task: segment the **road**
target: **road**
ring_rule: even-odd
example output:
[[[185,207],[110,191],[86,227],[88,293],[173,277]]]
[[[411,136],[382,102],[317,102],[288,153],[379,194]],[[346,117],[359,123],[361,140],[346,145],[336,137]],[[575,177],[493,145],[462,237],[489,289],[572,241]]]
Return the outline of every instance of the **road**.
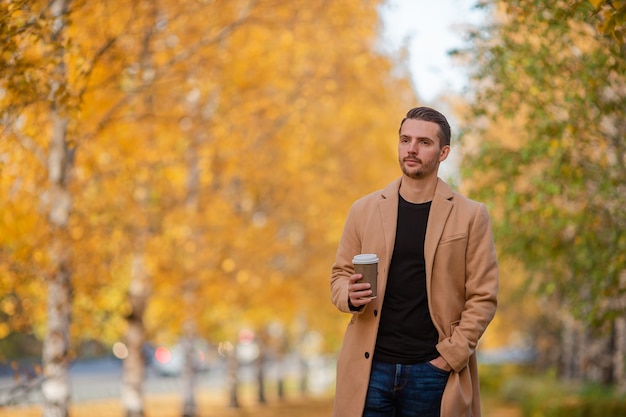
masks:
[[[108,398],[119,398],[121,392],[122,362],[114,358],[105,358],[94,360],[76,362],[70,367],[71,397],[73,402],[82,402],[92,400]],[[144,385],[144,392],[148,394],[171,393],[178,393],[182,391],[181,377],[161,375],[148,365]],[[334,376],[334,363],[330,360],[319,359],[318,362],[309,365],[310,372],[308,381],[310,389],[314,391],[323,390],[332,384]],[[224,361],[216,361],[209,371],[202,372],[197,375],[197,389],[223,391],[226,386],[226,369]],[[0,404],[4,404],[8,397],[8,392],[14,385],[14,380],[6,370],[0,374]],[[240,367],[239,378],[242,382],[250,382],[255,380],[255,370],[253,366],[249,365]],[[284,362],[284,368],[286,375],[293,377],[298,375],[300,368],[296,360],[292,358]],[[41,402],[41,390],[33,389],[30,394],[20,398],[18,403],[36,403]],[[265,369],[266,378],[271,381],[277,378],[278,367],[274,364],[269,364]]]

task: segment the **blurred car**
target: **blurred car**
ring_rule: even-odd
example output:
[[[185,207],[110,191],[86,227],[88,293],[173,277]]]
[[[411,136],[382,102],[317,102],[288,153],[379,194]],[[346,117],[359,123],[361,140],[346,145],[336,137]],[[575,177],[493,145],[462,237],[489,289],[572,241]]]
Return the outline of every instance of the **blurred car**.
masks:
[[[155,371],[164,376],[177,376],[182,373],[184,365],[184,346],[182,341],[170,347],[166,346],[158,346],[154,349],[152,357],[152,365]],[[198,372],[208,371],[210,368],[216,353],[209,343],[202,339],[195,339],[193,342],[193,369]]]

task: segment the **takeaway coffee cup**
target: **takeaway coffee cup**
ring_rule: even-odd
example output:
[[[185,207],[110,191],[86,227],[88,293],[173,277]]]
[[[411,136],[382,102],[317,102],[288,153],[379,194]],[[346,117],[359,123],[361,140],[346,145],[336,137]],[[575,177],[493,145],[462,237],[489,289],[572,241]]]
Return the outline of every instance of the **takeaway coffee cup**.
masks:
[[[359,254],[354,256],[353,263],[355,273],[362,274],[363,278],[358,282],[366,282],[371,284],[372,296],[367,298],[376,298],[377,294],[377,274],[379,258],[376,254]]]

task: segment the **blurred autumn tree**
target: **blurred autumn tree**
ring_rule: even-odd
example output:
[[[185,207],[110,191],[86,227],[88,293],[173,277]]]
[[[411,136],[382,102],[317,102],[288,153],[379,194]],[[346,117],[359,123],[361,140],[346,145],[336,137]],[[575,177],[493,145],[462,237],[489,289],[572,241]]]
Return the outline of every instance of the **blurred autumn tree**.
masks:
[[[463,162],[463,169],[473,195],[490,204],[494,214],[496,237],[502,255],[522,264],[528,278],[526,289],[539,294],[539,305],[547,320],[532,330],[535,336],[550,338],[548,359],[558,363],[560,374],[564,377],[617,383],[625,387],[626,321],[626,47],[623,40],[625,14],[623,2],[554,1],[483,1],[492,8],[496,17],[493,24],[473,33],[473,47],[469,52],[474,55],[475,81],[472,90],[472,128],[483,127],[480,136],[467,141],[468,155]]]
[[[0,305],[3,318],[0,339],[15,331],[32,332],[41,337],[50,329],[50,312],[45,307],[56,272],[63,271],[66,287],[54,308],[66,322],[58,329],[75,343],[47,344],[61,367],[67,366],[82,341],[94,339],[109,344],[121,338],[126,328],[135,329],[130,357],[139,358],[138,349],[145,338],[172,341],[181,336],[183,327],[212,340],[232,339],[243,325],[258,329],[275,320],[287,328],[304,319],[310,329],[326,335],[328,351],[336,348],[343,323],[328,303],[328,274],[345,214],[354,198],[381,186],[398,174],[393,151],[398,119],[415,102],[408,80],[393,75],[394,60],[377,52],[378,1],[353,0],[342,2],[265,0],[200,2],[196,1],[122,2],[113,0],[104,2],[1,1],[0,24],[2,39],[0,99],[3,139],[0,143],[0,189],[4,200],[0,210]],[[126,411],[141,414],[140,368],[128,370]],[[53,221],[54,172],[62,173],[61,224]],[[62,151],[62,172],[51,166],[56,142]]]

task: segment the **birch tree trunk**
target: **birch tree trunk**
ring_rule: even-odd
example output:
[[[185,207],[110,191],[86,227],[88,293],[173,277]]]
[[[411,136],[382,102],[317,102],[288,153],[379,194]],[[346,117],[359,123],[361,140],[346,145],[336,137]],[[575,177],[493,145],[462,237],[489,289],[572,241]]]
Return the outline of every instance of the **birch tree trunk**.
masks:
[[[181,381],[183,402],[182,417],[194,417],[197,413],[197,406],[195,397],[196,381],[196,373],[194,345],[197,334],[196,310],[198,282],[195,276],[196,264],[196,249],[200,243],[197,229],[195,223],[199,211],[200,175],[199,151],[202,140],[199,132],[194,132],[189,146],[185,154],[187,173],[185,204],[185,209],[191,222],[192,231],[190,235],[191,244],[184,254],[184,264],[185,282],[183,286],[183,303],[186,315],[183,330],[184,363]],[[199,92],[195,91],[196,94],[188,94],[187,103],[190,114],[194,117],[197,113]]]
[[[614,371],[613,375],[613,379],[619,393],[626,394],[626,271],[621,271],[619,279],[619,289],[621,294],[616,301],[615,309],[618,313],[614,321],[614,341],[613,362],[612,367]]]
[[[143,355],[143,346],[146,340],[144,318],[152,288],[152,278],[146,267],[146,249],[148,240],[151,234],[150,227],[151,222],[148,197],[150,188],[149,180],[139,180],[135,185],[135,191],[134,195],[137,211],[140,215],[133,231],[134,245],[128,298],[131,310],[127,318],[128,325],[127,334],[128,357],[124,360],[121,399],[127,417],[144,417],[143,385],[145,370],[145,361]],[[147,3],[149,8],[150,24],[144,28],[140,61],[140,70],[135,82],[146,92],[143,102],[143,107],[137,110],[148,115],[153,115],[153,98],[149,88],[152,84],[155,70],[152,61],[151,43],[154,32],[157,11],[154,3]],[[155,136],[148,130],[145,137],[151,138]]]
[[[614,333],[615,341],[614,343],[615,347],[613,353],[613,378],[619,392],[622,393],[626,393],[626,375],[625,377],[626,369],[625,365],[626,349],[626,317],[622,316],[616,317],[614,327],[615,325]]]
[[[47,304],[47,329],[43,344],[43,365],[45,379],[42,386],[43,400],[43,417],[67,417],[70,394],[69,371],[70,328],[71,316],[71,250],[67,227],[71,211],[72,198],[68,185],[70,172],[73,166],[72,152],[67,139],[67,115],[64,110],[63,94],[57,94],[66,82],[65,51],[61,45],[66,29],[69,0],[54,0],[49,7],[54,20],[52,40],[57,46],[53,58],[56,63],[50,83],[52,135],[48,155],[49,204],[48,221],[50,226],[51,236],[49,251],[51,270],[47,280],[48,299]]]
[[[239,362],[237,357],[236,346],[231,346],[233,347],[227,349],[225,353],[227,356],[227,385],[229,393],[229,407],[234,408],[240,408],[239,395],[238,396],[239,388]]]
[[[579,350],[577,349],[578,337],[578,332],[575,320],[567,313],[563,313],[561,322],[562,324],[561,347],[561,361],[562,365],[561,376],[566,379],[573,380],[577,378],[579,374]]]
[[[259,336],[257,340],[259,347],[259,354],[255,362],[257,370],[257,400],[259,404],[263,404],[267,403],[265,385],[265,366],[267,361],[268,351],[267,335],[266,332],[259,332]]]
[[[197,414],[197,405],[195,397],[196,379],[196,366],[195,361],[196,357],[196,353],[194,348],[196,336],[194,321],[189,320],[184,326],[184,335],[182,343],[184,354],[184,360],[181,378],[183,404],[182,417],[195,417]]]
[[[126,341],[128,349],[128,354],[123,363],[123,370],[121,398],[127,417],[140,417],[144,415],[143,392],[143,383],[145,368],[142,348],[145,340],[145,332],[143,319],[146,308],[150,290],[150,283],[144,265],[144,253],[138,252],[133,255],[131,271],[131,283],[129,289],[129,299],[131,311],[127,318],[128,327],[126,335]]]
[[[194,131],[190,133],[191,141],[185,153],[185,160],[187,171],[185,207],[192,230],[190,235],[191,245],[185,246],[189,248],[184,254],[184,270],[186,282],[183,286],[183,301],[186,308],[186,315],[183,332],[185,343],[185,361],[182,375],[183,417],[194,417],[197,413],[197,405],[195,397],[196,383],[196,373],[194,344],[197,337],[197,322],[198,288],[201,284],[195,274],[199,267],[196,261],[197,257],[197,249],[201,244],[201,234],[197,225],[200,212],[199,200],[201,189],[201,179],[202,173],[199,156],[203,145],[209,141],[206,130],[205,125],[214,115],[219,95],[217,88],[209,94],[205,101],[201,100],[202,93],[200,88],[196,87],[189,92],[185,98],[188,113],[192,120],[198,120],[197,126]],[[196,78],[192,72],[188,78]]]

